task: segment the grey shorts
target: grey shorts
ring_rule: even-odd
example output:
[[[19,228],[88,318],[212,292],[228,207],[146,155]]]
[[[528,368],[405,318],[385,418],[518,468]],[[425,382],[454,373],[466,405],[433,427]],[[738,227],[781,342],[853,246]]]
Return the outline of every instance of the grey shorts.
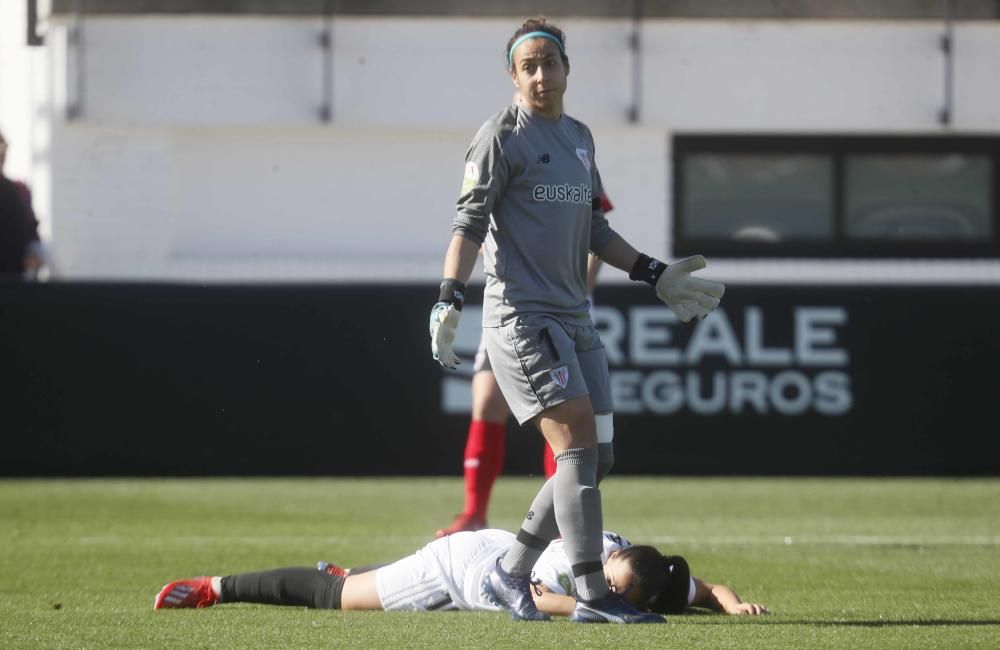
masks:
[[[485,333],[482,333],[478,349],[474,358],[473,371],[475,373],[486,371],[492,372],[492,368],[486,348]]]
[[[514,416],[521,425],[550,407],[589,394],[595,414],[608,413],[613,411],[607,357],[596,328],[591,324],[580,325],[568,324],[552,316],[541,314],[528,314],[515,317],[500,327],[484,327],[483,334],[490,362],[498,384]]]

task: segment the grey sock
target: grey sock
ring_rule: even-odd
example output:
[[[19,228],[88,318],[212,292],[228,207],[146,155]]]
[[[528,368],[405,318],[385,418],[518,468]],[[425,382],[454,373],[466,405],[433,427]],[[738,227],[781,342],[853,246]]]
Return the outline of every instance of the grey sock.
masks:
[[[601,560],[603,545],[602,537],[603,527],[601,500],[596,478],[598,455],[597,449],[567,449],[555,457],[558,469],[553,479],[554,486],[553,497],[558,528],[563,539],[567,556],[573,571],[578,597],[585,600],[592,600],[606,594],[608,590]]]
[[[528,515],[522,523],[517,540],[501,561],[502,568],[511,575],[528,575],[548,543],[559,535],[553,498],[554,476],[545,483],[532,502]],[[597,449],[597,479],[598,485],[610,470],[614,463],[613,443],[600,443]]]
[[[524,576],[530,574],[532,567],[550,542],[558,535],[553,498],[553,483],[556,476],[552,476],[542,487],[534,499],[517,535],[517,539],[502,559],[501,566],[510,575]]]

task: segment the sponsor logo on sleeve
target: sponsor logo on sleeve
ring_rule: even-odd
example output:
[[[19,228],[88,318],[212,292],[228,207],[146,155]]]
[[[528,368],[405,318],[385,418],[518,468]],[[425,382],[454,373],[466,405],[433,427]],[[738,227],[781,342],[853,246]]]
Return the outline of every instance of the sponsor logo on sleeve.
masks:
[[[480,171],[477,164],[473,161],[468,161],[465,166],[465,170],[461,193],[466,194],[472,190],[478,182],[480,178]]]

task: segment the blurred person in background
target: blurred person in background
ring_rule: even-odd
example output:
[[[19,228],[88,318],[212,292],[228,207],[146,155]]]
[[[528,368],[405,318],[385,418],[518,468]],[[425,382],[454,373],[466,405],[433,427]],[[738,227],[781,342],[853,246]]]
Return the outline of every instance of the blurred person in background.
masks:
[[[10,179],[4,173],[8,143],[4,135],[0,131],[0,277],[6,280],[15,280],[37,273],[42,264],[41,246],[37,230],[38,223],[33,211],[30,190],[24,183]]]

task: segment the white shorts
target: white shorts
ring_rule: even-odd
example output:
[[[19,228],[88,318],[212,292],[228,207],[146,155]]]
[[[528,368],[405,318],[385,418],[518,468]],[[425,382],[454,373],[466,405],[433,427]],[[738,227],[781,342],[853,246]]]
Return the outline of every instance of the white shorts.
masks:
[[[378,595],[384,611],[481,610],[497,609],[480,597],[480,585],[485,573],[493,568],[497,559],[513,543],[514,535],[506,531],[485,530],[474,532],[460,532],[431,542],[413,554],[376,571],[375,581]]]
[[[377,592],[384,611],[424,611],[458,609],[440,572],[418,552],[388,566],[378,569],[375,576]]]

